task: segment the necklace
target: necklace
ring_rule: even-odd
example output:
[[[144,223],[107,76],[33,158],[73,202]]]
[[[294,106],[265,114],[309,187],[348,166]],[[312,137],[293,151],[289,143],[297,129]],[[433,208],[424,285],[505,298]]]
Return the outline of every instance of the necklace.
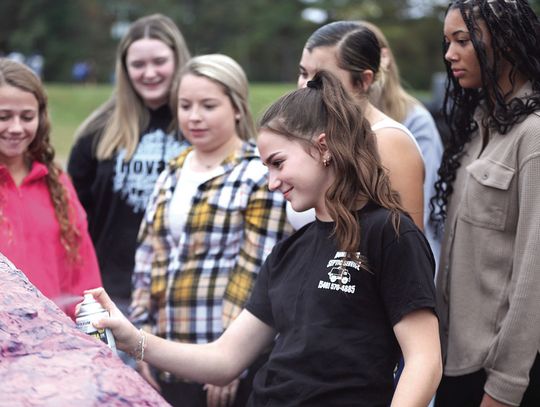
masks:
[[[216,167],[237,148],[241,143],[239,139],[235,138],[226,148],[221,148],[220,151],[214,151],[214,157],[210,153],[210,157],[212,160],[210,163],[202,161],[197,150],[193,150],[193,160],[196,167],[206,170],[210,170]],[[216,160],[216,155],[218,157]]]
[[[196,153],[194,153],[193,157],[194,165],[195,169],[199,168],[200,169],[202,168],[206,170],[210,170],[214,168],[219,165],[222,161],[224,159],[220,158],[220,159],[216,161],[215,159],[212,163],[206,163],[201,160]]]

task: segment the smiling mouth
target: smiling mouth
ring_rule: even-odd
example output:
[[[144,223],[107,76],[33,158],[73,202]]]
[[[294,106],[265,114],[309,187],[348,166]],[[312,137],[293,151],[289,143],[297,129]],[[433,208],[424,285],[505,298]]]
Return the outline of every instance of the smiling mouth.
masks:
[[[293,189],[292,187],[286,191],[282,192],[283,196],[286,198]]]
[[[25,137],[0,137],[0,140],[11,143],[16,143],[24,141],[27,138]]]
[[[158,81],[160,82],[148,83],[143,82],[142,85],[146,87],[155,87],[159,86],[162,82],[163,81]]]

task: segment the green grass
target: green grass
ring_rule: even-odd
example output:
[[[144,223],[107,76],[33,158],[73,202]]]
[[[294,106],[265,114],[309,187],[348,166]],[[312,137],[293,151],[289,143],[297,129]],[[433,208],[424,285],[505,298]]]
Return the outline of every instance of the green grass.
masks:
[[[49,110],[52,122],[52,142],[57,154],[58,160],[65,163],[74,140],[74,134],[76,129],[91,112],[108,98],[112,90],[111,85],[87,85],[59,84],[47,83],[46,88],[49,99]],[[252,112],[257,119],[270,104],[283,94],[295,88],[295,83],[252,83],[250,89],[250,99]],[[418,91],[413,94],[421,100],[429,100],[429,92]]]
[[[87,85],[59,84],[47,83],[46,88],[49,100],[49,111],[52,123],[51,139],[59,160],[65,162],[74,140],[74,134],[76,129],[91,112],[108,98],[112,90],[111,85]],[[293,83],[256,83],[251,85],[250,92],[251,109],[256,118],[275,100],[284,93],[295,88]]]

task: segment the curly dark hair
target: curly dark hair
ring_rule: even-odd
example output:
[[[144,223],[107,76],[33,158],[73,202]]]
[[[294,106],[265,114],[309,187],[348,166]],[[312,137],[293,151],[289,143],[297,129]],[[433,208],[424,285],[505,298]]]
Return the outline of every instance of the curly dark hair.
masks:
[[[50,141],[50,121],[47,109],[47,97],[40,79],[28,68],[23,64],[4,58],[0,58],[0,86],[8,85],[33,94],[38,103],[38,126],[35,139],[30,144],[26,153],[26,157],[29,162],[39,162],[44,164],[48,170],[46,180],[55,212],[60,228],[60,240],[70,260],[74,261],[78,260],[78,249],[81,235],[74,222],[73,206],[69,200],[68,192],[60,180],[62,170],[54,161],[55,153]],[[5,222],[4,217],[0,206],[0,223]]]
[[[453,186],[464,148],[480,125],[474,119],[475,112],[481,103],[485,112],[481,125],[493,129],[501,134],[507,134],[513,126],[540,107],[540,21],[526,0],[453,0],[446,11],[459,10],[466,25],[477,56],[481,72],[482,87],[478,89],[466,89],[461,87],[451,71],[450,63],[444,60],[448,77],[443,112],[451,133],[445,143],[445,147],[439,172],[439,180],[435,183],[436,194],[430,201],[431,219],[441,225],[445,220],[448,201],[453,192]],[[516,79],[518,75],[526,78],[531,83],[533,92],[525,98],[508,98],[516,89]],[[509,92],[503,91],[499,85],[502,61],[510,64],[509,80],[511,87]],[[488,51],[482,37],[479,21],[483,22],[491,38],[492,57],[488,59]],[[442,47],[446,54],[447,44]]]

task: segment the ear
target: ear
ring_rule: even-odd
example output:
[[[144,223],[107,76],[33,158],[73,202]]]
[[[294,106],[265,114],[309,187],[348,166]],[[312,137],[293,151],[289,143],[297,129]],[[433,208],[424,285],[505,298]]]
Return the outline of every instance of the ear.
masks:
[[[328,147],[326,141],[326,135],[325,133],[321,133],[320,135],[316,137],[315,142],[315,144],[321,156],[323,155],[328,151]]]
[[[237,107],[233,105],[234,113],[234,117],[236,122],[239,122],[242,116],[241,113]]]
[[[361,74],[362,80],[362,84],[363,92],[366,93],[370,90],[369,89],[373,83],[374,79],[375,76],[373,71],[368,69],[365,69]]]
[[[391,63],[391,57],[389,49],[385,47],[384,46],[381,50],[380,67],[384,70],[388,70],[389,67]]]

